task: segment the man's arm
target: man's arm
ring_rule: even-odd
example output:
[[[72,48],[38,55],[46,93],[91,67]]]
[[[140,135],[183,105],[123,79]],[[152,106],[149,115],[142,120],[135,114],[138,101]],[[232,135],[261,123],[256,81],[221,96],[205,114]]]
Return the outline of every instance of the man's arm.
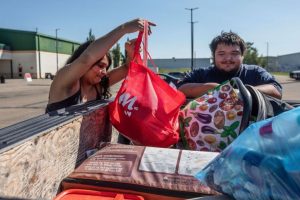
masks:
[[[271,74],[261,67],[257,67],[256,69],[258,74],[259,79],[257,81],[255,86],[253,86],[261,92],[275,98],[281,99],[282,97],[282,87]]]
[[[177,89],[184,93],[186,97],[193,98],[195,98],[201,96],[207,92],[209,90],[214,88],[220,84],[216,83],[187,83],[182,85]]]
[[[255,86],[256,90],[257,89],[261,92],[270,96],[280,99],[282,98],[282,95],[277,89],[274,85],[270,84],[266,84],[262,85]]]

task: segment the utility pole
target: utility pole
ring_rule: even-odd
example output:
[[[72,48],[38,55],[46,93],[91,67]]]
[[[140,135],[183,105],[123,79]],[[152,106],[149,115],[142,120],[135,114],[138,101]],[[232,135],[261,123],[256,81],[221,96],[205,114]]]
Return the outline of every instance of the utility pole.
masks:
[[[266,62],[267,62],[266,65],[268,71],[269,69],[269,44],[270,43],[266,42],[267,48],[267,55]]]
[[[56,39],[56,60],[57,72],[58,70],[58,35],[57,37],[58,33],[57,35],[58,31],[59,30],[61,29],[57,28],[55,29]]]
[[[193,10],[195,10],[199,8],[197,7],[195,8],[185,8],[186,10],[190,10],[191,12],[191,23],[190,21],[191,25],[191,70],[193,70],[194,66],[194,23],[197,23],[193,21]]]

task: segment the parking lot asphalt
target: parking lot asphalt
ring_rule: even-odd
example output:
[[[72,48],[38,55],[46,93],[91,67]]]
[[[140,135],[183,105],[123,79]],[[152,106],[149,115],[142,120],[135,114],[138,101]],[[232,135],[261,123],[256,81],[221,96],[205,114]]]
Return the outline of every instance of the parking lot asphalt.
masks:
[[[52,81],[49,79],[35,79],[31,82],[27,82],[23,79],[6,79],[4,84],[0,84],[0,128],[3,128],[39,115],[44,114],[48,99],[48,95],[50,87]],[[285,76],[276,76],[276,79],[282,84],[283,88],[283,99],[296,100],[300,100],[300,94],[299,90],[300,86],[300,81],[296,81]],[[111,88],[112,94],[116,94],[120,86],[120,82]]]

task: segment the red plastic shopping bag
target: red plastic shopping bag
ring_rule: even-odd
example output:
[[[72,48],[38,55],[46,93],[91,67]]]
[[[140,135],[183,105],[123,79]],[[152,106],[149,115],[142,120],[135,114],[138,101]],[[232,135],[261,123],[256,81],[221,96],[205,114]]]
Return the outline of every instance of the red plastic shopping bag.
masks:
[[[143,37],[143,33],[147,33],[147,31],[140,32],[135,45],[135,56],[133,60],[130,64],[128,74],[116,96],[115,100],[109,105],[111,122],[118,131],[126,137],[133,141],[134,143],[147,146],[168,147],[176,143],[179,138],[178,128],[179,128],[178,118],[180,107],[185,101],[185,97],[183,93],[171,87],[156,74],[153,72],[143,64],[139,51],[141,43]],[[148,52],[146,50],[144,44],[144,52]]]

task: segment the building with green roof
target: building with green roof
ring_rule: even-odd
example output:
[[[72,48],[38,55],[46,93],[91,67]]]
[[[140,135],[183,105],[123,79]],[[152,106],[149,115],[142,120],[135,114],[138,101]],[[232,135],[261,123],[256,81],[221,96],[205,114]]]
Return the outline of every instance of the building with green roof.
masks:
[[[47,76],[51,74],[54,75],[59,68],[63,66],[68,58],[80,44],[80,43],[35,32],[29,31],[17,30],[0,28],[0,74],[8,78],[23,78],[25,73],[30,73],[33,78],[47,78]]]

